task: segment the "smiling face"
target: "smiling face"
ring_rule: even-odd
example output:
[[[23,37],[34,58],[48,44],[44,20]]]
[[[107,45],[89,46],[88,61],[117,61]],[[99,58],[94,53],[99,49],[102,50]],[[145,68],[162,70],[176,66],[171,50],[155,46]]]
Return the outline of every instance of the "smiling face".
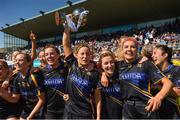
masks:
[[[112,76],[113,75],[115,68],[115,61],[113,57],[109,55],[106,56],[102,58],[101,59],[101,66],[102,70],[107,74],[105,75]]]
[[[44,51],[40,51],[42,52],[39,52],[38,58],[42,64],[43,63],[46,64],[45,52]]]
[[[91,55],[90,49],[87,47],[81,47],[78,51],[76,55],[78,63],[80,66],[86,66],[90,63]]]
[[[135,41],[125,41],[122,47],[123,47],[123,51],[124,59],[127,60],[125,61],[129,63],[134,61],[136,59],[137,53],[137,45]]]
[[[31,56],[28,56],[22,53],[19,53],[16,57],[15,63],[16,67],[16,69],[24,72],[25,70],[26,72],[26,68],[27,70],[30,65],[30,63],[31,61],[26,60],[29,58],[26,58]]]
[[[155,65],[159,65],[163,63],[167,58],[167,54],[164,53],[161,49],[155,48],[153,51],[152,58],[155,64]]]
[[[16,55],[20,53],[19,51],[14,51],[12,54],[12,58],[13,64],[15,61]]]
[[[54,48],[48,47],[50,48],[46,48],[45,51],[45,55],[46,61],[50,66],[54,67],[58,65],[59,64],[59,60],[60,56],[56,51]]]

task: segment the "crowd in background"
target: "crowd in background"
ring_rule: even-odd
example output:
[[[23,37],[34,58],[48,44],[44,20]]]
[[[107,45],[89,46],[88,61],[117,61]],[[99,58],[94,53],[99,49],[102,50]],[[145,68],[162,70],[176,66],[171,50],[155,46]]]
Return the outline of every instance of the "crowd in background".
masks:
[[[157,27],[152,26],[140,29],[134,29],[124,32],[120,31],[113,33],[89,36],[84,36],[77,39],[71,37],[71,31],[69,27],[65,25],[62,39],[58,43],[54,42],[49,44],[45,43],[41,45],[37,44],[37,36],[31,30],[29,37],[32,43],[32,48],[25,48],[21,51],[15,51],[6,55],[6,59],[12,58],[13,64],[9,67],[6,61],[0,59],[0,118],[5,119],[91,119],[160,119],[180,119],[180,113],[179,109],[180,105],[179,97],[180,95],[180,67],[175,65],[171,61],[173,57],[179,60],[180,40],[180,22],[177,20],[174,22]],[[33,63],[37,56],[40,63],[39,67],[34,67]]]
[[[174,52],[173,53],[173,58],[175,59],[179,59],[180,57],[180,20],[176,19],[176,21],[170,22],[165,24],[158,27],[149,26],[149,27],[139,29],[135,28],[132,29],[127,31],[120,31],[113,33],[104,34],[98,35],[89,36],[85,36],[78,38],[72,38],[71,42],[72,46],[72,47],[76,44],[80,42],[88,42],[89,44],[93,50],[94,54],[94,58],[96,61],[99,57],[97,53],[98,53],[103,49],[109,49],[114,52],[117,48],[119,42],[119,38],[122,36],[131,36],[135,37],[138,41],[140,46],[139,49],[140,52],[141,48],[141,47],[147,44],[151,44],[154,45],[158,44],[169,45],[167,46],[173,48]],[[52,42],[49,44],[54,44],[61,52],[63,55],[63,51],[62,46],[59,42]],[[48,43],[43,43],[37,44],[38,47],[36,51],[37,51],[37,53],[44,48],[45,45],[49,43],[47,42]],[[29,53],[31,52],[31,46],[27,46],[27,47],[21,49]],[[5,57],[6,60],[11,60],[11,53],[7,53]]]

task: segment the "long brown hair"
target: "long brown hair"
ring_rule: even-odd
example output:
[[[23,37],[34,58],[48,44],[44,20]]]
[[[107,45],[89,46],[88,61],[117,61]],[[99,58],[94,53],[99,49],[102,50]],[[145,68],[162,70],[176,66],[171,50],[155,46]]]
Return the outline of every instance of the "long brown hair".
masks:
[[[115,56],[111,51],[107,50],[103,51],[100,55],[99,62],[100,67],[102,63],[102,59],[105,57],[110,56],[114,59],[115,62]]]

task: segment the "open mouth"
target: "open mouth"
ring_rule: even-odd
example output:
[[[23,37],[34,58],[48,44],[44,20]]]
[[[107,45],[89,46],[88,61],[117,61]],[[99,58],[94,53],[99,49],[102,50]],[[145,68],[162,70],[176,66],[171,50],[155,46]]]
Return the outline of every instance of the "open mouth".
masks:
[[[81,60],[86,63],[88,60]]]
[[[48,59],[47,61],[52,63],[54,60],[52,59]]]
[[[127,55],[133,56],[132,55],[134,54],[132,53],[134,52],[128,51],[124,53]]]
[[[158,60],[155,58],[153,58],[153,61],[156,62]]]

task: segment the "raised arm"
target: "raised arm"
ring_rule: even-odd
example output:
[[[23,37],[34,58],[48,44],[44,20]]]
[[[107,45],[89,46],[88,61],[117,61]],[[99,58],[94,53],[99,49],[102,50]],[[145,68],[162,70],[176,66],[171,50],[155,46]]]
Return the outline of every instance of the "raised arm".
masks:
[[[36,57],[36,36],[32,31],[31,29],[29,37],[31,41],[32,44],[31,49],[31,54],[32,52],[31,56],[32,62]]]
[[[64,29],[63,36],[63,43],[62,41],[64,51],[65,57],[70,56],[68,55],[72,54],[72,52],[70,40],[70,32],[68,28],[67,27]]]

